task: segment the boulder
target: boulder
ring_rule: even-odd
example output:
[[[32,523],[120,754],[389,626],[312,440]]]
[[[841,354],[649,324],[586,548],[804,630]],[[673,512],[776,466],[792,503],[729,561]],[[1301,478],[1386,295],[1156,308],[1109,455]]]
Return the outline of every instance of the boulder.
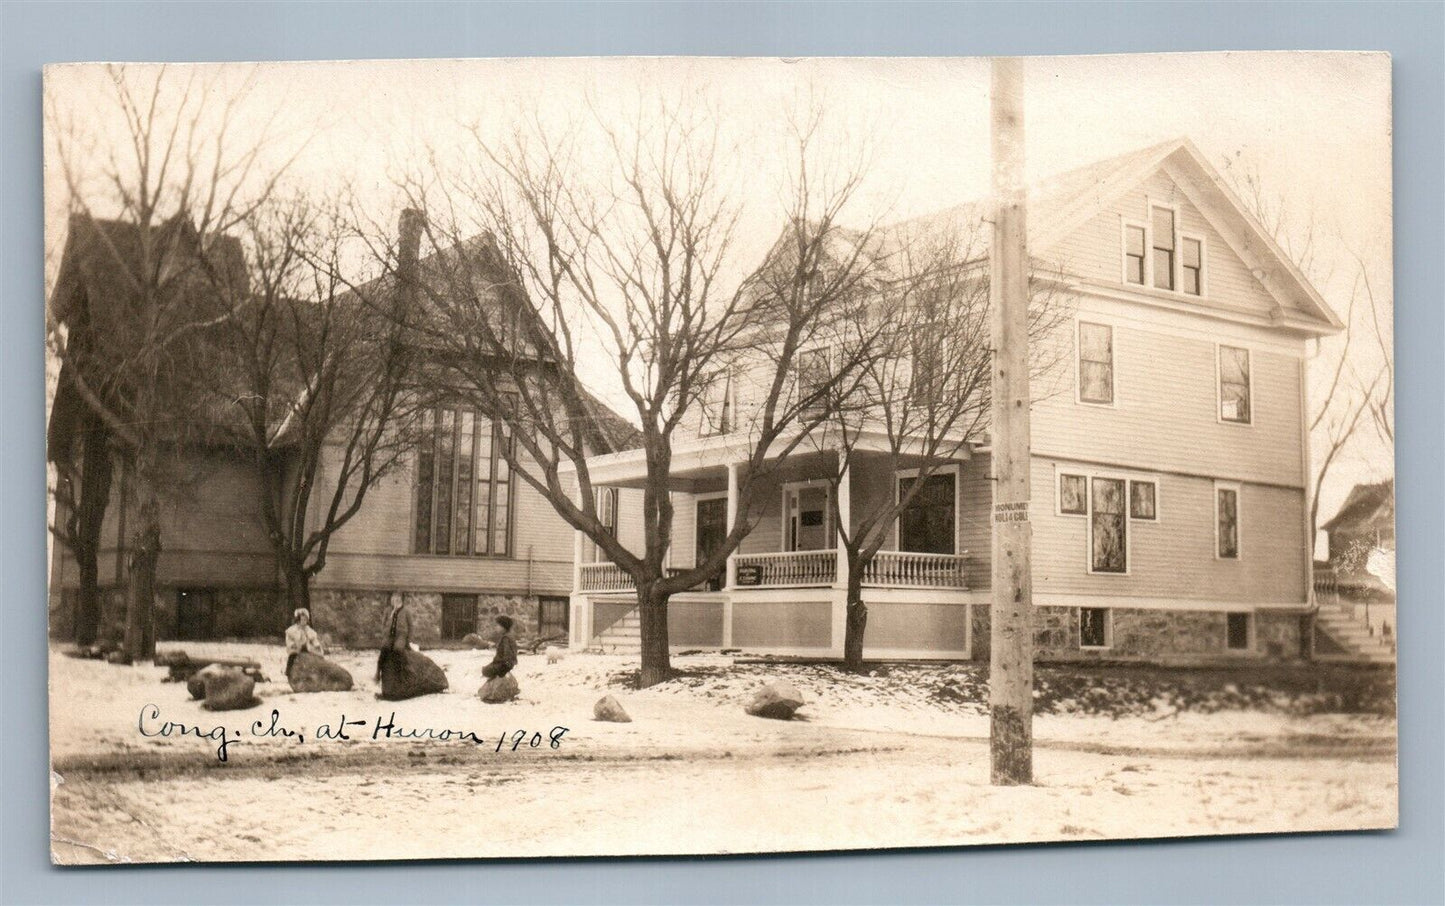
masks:
[[[196,674],[204,682],[205,696],[204,708],[215,711],[245,709],[257,705],[261,701],[254,694],[255,680],[237,668],[212,665],[203,669]]]
[[[490,678],[478,691],[478,697],[484,702],[490,704],[504,703],[516,699],[520,693],[520,689],[514,673],[510,672],[502,676]]]
[[[470,648],[475,650],[487,647],[487,642],[478,633],[468,633],[463,637],[462,642]]]
[[[789,683],[780,681],[775,681],[769,683],[759,690],[745,706],[746,713],[759,717],[782,720],[791,720],[798,709],[803,706],[804,700],[796,688]]]
[[[420,652],[409,650],[395,652],[384,659],[381,668],[381,698],[385,700],[401,700],[445,691],[448,687],[447,677],[441,667]]]
[[[122,650],[114,650],[104,655],[104,659],[107,663],[119,665],[132,665],[132,659],[128,653]]]
[[[633,721],[619,701],[613,695],[605,695],[594,704],[594,719],[599,721],[624,723]]]
[[[323,657],[310,652],[300,652],[294,658],[287,676],[288,681],[293,691],[299,693],[342,691],[350,691],[353,686],[352,676],[347,670]]]

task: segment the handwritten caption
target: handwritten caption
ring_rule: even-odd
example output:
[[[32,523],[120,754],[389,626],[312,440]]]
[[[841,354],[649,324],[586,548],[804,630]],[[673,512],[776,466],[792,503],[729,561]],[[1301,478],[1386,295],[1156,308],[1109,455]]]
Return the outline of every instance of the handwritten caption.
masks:
[[[504,731],[496,737],[482,735],[472,730],[429,727],[406,727],[397,723],[395,711],[384,717],[348,719],[344,713],[335,724],[322,723],[309,736],[305,728],[292,728],[283,724],[279,710],[273,708],[268,719],[254,720],[246,730],[218,725],[209,727],[163,719],[158,705],[148,703],[140,711],[137,724],[140,735],[147,738],[191,737],[213,741],[219,762],[227,762],[233,747],[255,739],[277,739],[294,740],[297,745],[312,742],[339,742],[395,740],[410,741],[458,742],[493,748],[493,752],[551,749],[558,750],[570,728],[558,725],[547,731],[521,729]]]

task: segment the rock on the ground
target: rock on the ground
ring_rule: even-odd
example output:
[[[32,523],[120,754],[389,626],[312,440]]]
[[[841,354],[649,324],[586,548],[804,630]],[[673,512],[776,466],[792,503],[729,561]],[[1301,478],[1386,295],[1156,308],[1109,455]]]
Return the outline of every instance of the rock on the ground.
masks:
[[[606,695],[594,704],[594,719],[599,721],[624,723],[633,721],[618,700],[613,695]]]
[[[197,672],[196,676],[201,678],[205,689],[205,709],[218,711],[249,708],[259,703],[259,699],[254,694],[255,680],[236,668],[211,665]]]
[[[385,700],[401,700],[445,691],[448,687],[448,681],[442,668],[429,658],[419,652],[408,649],[397,653],[385,661],[381,671],[381,698]]]
[[[347,670],[339,665],[311,652],[300,652],[294,657],[287,678],[293,691],[299,693],[339,691],[350,691],[353,686],[353,678]]]
[[[471,649],[481,649],[486,647],[486,642],[478,633],[467,633],[461,641]]]
[[[750,715],[772,719],[789,720],[793,718],[794,714],[804,703],[801,695],[792,684],[781,681],[772,681],[757,692],[747,704],[744,710]]]
[[[478,691],[478,696],[483,702],[491,704],[504,703],[516,699],[520,692],[519,685],[513,673],[509,672],[503,676],[490,678]]]

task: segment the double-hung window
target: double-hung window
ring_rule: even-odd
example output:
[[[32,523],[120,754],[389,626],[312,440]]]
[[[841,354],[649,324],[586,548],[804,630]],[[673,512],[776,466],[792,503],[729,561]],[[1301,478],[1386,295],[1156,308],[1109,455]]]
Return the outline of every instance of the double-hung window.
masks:
[[[728,433],[734,429],[732,380],[730,371],[724,370],[715,373],[708,377],[700,395],[701,411],[701,435],[706,436],[719,435]]]
[[[806,418],[816,418],[828,411],[830,402],[828,393],[832,377],[830,353],[826,346],[800,351],[797,355],[797,392],[801,414]]]
[[[1181,289],[1184,293],[1198,296],[1202,295],[1203,281],[1203,246],[1201,240],[1193,237],[1181,237]]]
[[[1175,215],[1173,209],[1156,206],[1151,209],[1152,255],[1153,284],[1156,289],[1175,290],[1174,271],[1176,252]]]
[[[1147,222],[1123,222],[1122,227],[1122,277],[1123,283],[1203,297],[1206,277],[1206,246],[1203,237],[1182,232],[1177,209],[1161,204],[1149,204]]]
[[[1124,262],[1125,280],[1130,284],[1145,285],[1147,245],[1146,231],[1143,226],[1129,224],[1124,226]]]
[[[1078,397],[1080,402],[1110,405],[1114,402],[1114,359],[1112,326],[1080,321],[1078,325]]]
[[[1218,349],[1218,381],[1219,417],[1221,421],[1242,424],[1250,424],[1252,420],[1251,362],[1249,349],[1220,345]]]

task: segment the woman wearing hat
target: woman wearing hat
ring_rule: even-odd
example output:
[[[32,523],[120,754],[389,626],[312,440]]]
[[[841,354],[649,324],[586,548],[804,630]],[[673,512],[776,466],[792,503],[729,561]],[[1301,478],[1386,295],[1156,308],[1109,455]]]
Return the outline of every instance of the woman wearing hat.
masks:
[[[297,608],[293,614],[293,624],[288,627],[285,633],[285,643],[288,656],[286,664],[285,673],[289,676],[296,656],[304,651],[320,656],[324,656],[324,648],[318,634],[310,625],[310,616],[308,608]]]

